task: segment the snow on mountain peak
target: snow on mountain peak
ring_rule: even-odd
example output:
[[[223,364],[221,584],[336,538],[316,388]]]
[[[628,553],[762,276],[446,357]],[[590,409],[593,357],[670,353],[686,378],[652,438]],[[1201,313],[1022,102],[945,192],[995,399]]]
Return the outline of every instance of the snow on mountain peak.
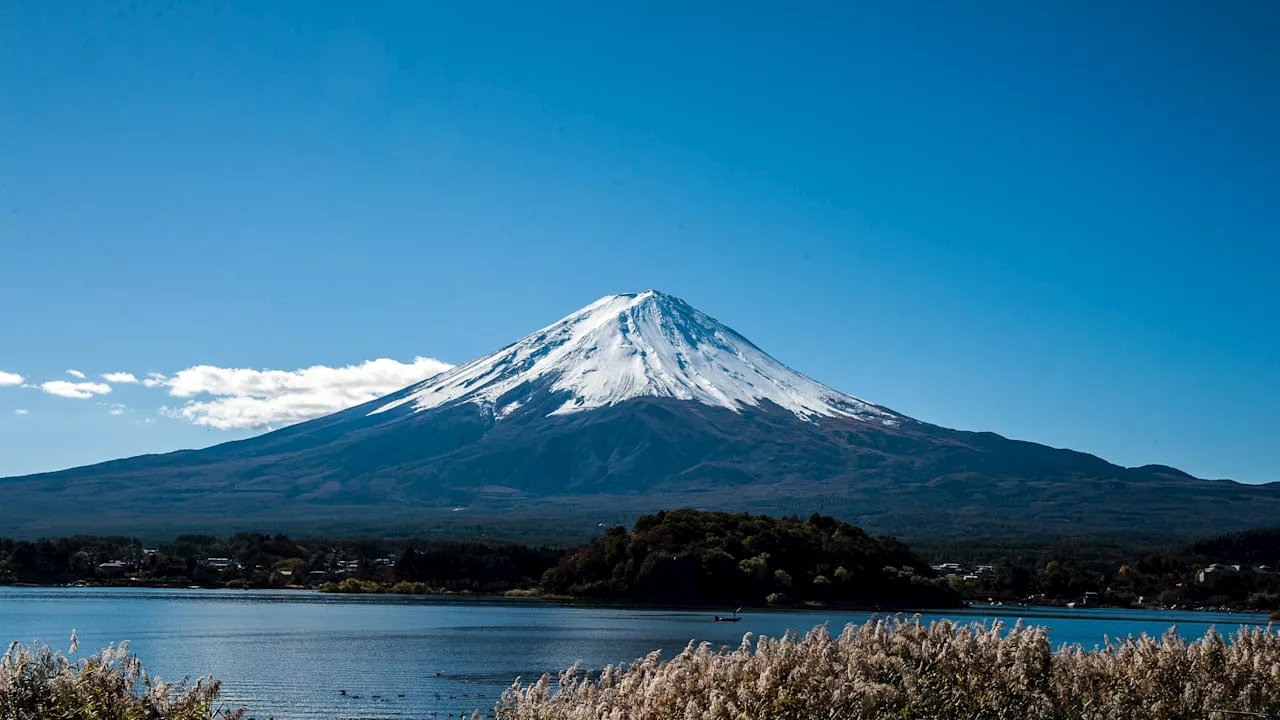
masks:
[[[640,293],[607,296],[499,351],[454,368],[415,385],[403,396],[372,411],[376,414],[409,403],[418,412],[465,401],[490,407],[498,419],[514,413],[539,392],[563,393],[565,401],[549,414],[567,414],[611,405],[639,397],[659,397],[695,401],[736,411],[769,401],[807,420],[818,416],[854,418],[896,426],[904,418],[878,406],[833,390],[781,364],[734,331],[675,297],[651,290]]]

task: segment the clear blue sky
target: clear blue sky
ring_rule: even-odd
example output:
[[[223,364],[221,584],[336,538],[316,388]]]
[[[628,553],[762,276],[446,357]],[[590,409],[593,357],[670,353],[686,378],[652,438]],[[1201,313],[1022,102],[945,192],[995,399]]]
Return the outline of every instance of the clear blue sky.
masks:
[[[158,410],[189,402],[141,385],[114,385],[110,394],[75,400],[26,387],[119,371],[173,373],[197,365],[284,370],[426,356],[456,363],[490,351],[605,294],[653,287],[680,296],[735,328],[786,363],[832,386],[928,421],[1086,450],[1123,464],[1168,463],[1202,476],[1280,481],[1280,5],[1272,2],[878,3],[782,4],[584,3],[92,2],[7,1],[0,6],[0,370],[24,379],[0,388],[0,476],[131,454],[202,445],[250,434],[193,425]]]

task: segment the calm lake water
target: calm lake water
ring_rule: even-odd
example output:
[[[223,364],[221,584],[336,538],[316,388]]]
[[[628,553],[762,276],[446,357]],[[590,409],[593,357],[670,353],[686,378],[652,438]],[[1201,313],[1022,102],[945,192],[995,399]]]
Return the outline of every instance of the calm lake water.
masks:
[[[42,642],[65,650],[72,629],[77,630],[83,653],[126,639],[148,669],[167,678],[212,675],[222,680],[224,700],[258,718],[445,718],[474,709],[489,710],[514,678],[536,679],[542,672],[555,672],[579,661],[589,668],[630,661],[660,648],[667,657],[678,652],[692,639],[736,647],[745,632],[777,636],[789,629],[806,630],[825,622],[836,632],[847,623],[865,621],[871,614],[832,612],[750,612],[737,624],[713,623],[709,612],[563,607],[525,599],[408,598],[326,595],[306,592],[115,589],[46,589],[0,588],[0,641]],[[1164,633],[1172,624],[1187,638],[1203,634],[1212,624],[1225,634],[1241,624],[1267,624],[1266,616],[1169,611],[1069,610],[982,607],[927,616],[967,620],[1016,619],[1050,627],[1054,643],[1100,644],[1105,636]]]

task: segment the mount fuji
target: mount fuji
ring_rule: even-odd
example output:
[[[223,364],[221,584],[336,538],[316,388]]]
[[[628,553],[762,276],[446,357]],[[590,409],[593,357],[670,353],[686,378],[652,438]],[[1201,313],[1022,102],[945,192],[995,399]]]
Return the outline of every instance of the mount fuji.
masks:
[[[568,538],[586,534],[602,523],[627,522],[638,513],[683,506],[782,514],[821,511],[878,531],[914,537],[1104,534],[1135,533],[1181,537],[1280,523],[1280,486],[1202,480],[1165,466],[1121,467],[1084,453],[931,425],[826,386],[780,363],[735,331],[671,295],[651,291],[606,297],[506,347],[372,402],[252,438],[203,449],[129,458],[65,471],[0,480],[0,536],[110,531],[163,533],[249,529],[326,532],[419,532],[456,526],[514,534],[514,528],[536,526]]]
[[[589,411],[644,397],[691,401],[736,412],[768,404],[794,413],[801,420],[835,416],[897,426],[905,418],[869,403],[828,388],[784,366],[737,333],[679,299],[653,291],[609,296],[503,349],[422,382],[371,411],[376,414],[409,405],[416,413],[460,403],[474,403],[492,411],[495,421],[531,406],[543,409],[542,402],[551,397],[564,402],[546,415],[554,416]]]

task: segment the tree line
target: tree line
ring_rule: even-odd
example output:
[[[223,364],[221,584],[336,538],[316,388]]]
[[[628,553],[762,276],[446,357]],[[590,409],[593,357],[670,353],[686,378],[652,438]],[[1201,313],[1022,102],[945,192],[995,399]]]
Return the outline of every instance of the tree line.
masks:
[[[495,592],[534,587],[545,570],[553,565],[563,552],[558,549],[489,541],[447,540],[292,539],[284,535],[245,532],[223,539],[207,535],[184,535],[150,548],[136,538],[79,536],[31,541],[0,539],[0,584],[76,584],[274,588],[335,585],[346,580],[379,587],[403,582],[434,591]]]
[[[952,563],[961,566],[960,572],[951,572],[947,582],[971,599],[1047,603],[1088,602],[1113,606],[1210,607],[1260,611],[1280,610],[1280,528],[1267,528],[1212,537],[1170,547],[1153,547],[1135,543],[1087,539],[1070,542],[942,543],[921,548],[921,554],[934,563]],[[986,566],[990,570],[979,574],[975,569]]]
[[[964,600],[1062,604],[1069,602],[1117,606],[1214,607],[1268,611],[1280,608],[1280,527],[1230,534],[1165,548],[1113,541],[1038,542],[1034,541],[931,543],[910,547],[893,538],[873,537],[853,525],[817,514],[807,519],[679,510],[640,517],[632,528],[613,527],[588,544],[573,548],[526,545],[488,540],[291,538],[281,534],[239,533],[228,538],[191,534],[152,546],[130,537],[81,535],[28,541],[0,539],[0,584],[68,584],[256,588],[311,587],[340,592],[522,592],[605,601],[729,605],[816,603],[890,607],[938,607]]]
[[[617,526],[583,547],[566,549],[489,541],[403,539],[397,540],[294,539],[280,534],[240,533],[225,539],[207,535],[184,535],[150,548],[136,538],[79,536],[31,541],[0,540],[0,584],[84,584],[258,588],[311,587],[338,592],[540,592],[546,595],[653,603],[761,605],[812,601],[892,606],[954,606],[960,600],[916,554],[896,539],[871,537],[857,527],[818,514],[807,520],[681,510],[640,517],[632,532]]]

